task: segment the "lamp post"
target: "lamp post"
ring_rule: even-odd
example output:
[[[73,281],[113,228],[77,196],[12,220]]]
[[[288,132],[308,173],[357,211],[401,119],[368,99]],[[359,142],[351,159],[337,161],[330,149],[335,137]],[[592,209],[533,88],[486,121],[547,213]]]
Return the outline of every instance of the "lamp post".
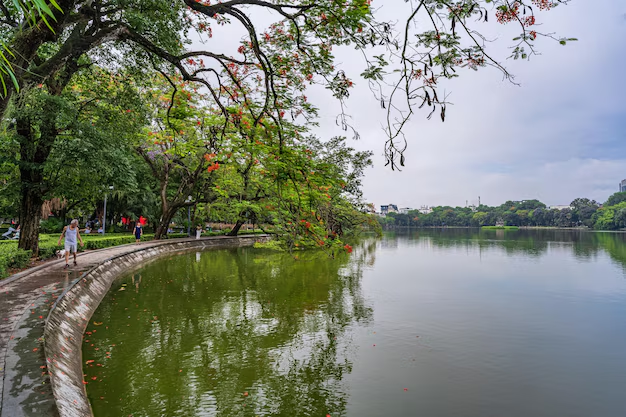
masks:
[[[106,225],[106,213],[107,197],[108,193],[105,192],[104,201],[104,205],[103,222],[102,229],[103,231],[103,235],[105,235]],[[115,188],[112,186],[108,186],[109,190],[113,190]]]
[[[188,205],[188,237],[192,236],[191,235],[190,232],[191,230],[190,225],[191,227],[190,220],[190,205]],[[192,197],[190,196],[189,195],[186,201],[188,203],[190,203],[192,201]]]

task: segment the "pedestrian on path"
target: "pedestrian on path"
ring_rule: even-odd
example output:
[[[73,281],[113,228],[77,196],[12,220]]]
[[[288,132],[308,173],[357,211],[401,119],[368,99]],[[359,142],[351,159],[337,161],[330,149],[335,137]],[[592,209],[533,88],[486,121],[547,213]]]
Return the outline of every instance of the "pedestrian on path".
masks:
[[[196,239],[200,239],[202,231],[202,227],[201,225],[197,225],[196,230]]]
[[[77,240],[80,241],[81,246],[85,246],[79,232],[78,223],[78,219],[73,219],[69,226],[65,226],[60,237],[58,241],[57,246],[59,246],[63,237],[65,237],[64,247],[65,251],[65,259],[66,263],[65,268],[69,268],[69,258],[70,252],[73,253],[74,259],[73,263],[75,267],[77,264],[76,258],[77,256]]]
[[[142,235],[143,233],[143,229],[141,224],[139,220],[138,220],[133,231],[134,234],[136,239],[136,243],[139,243]]]

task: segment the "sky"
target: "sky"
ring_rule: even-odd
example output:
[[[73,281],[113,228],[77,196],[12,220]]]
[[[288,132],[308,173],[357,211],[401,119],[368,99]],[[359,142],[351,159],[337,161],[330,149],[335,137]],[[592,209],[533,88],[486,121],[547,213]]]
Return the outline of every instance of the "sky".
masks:
[[[364,181],[364,198],[378,206],[390,203],[403,207],[476,204],[480,195],[482,204],[498,205],[507,200],[538,199],[549,205],[566,205],[579,196],[603,202],[618,189],[618,183],[626,177],[626,16],[626,0],[572,0],[569,4],[538,15],[544,24],[542,30],[580,39],[565,46],[545,40],[538,43],[540,54],[529,61],[506,60],[509,42],[519,29],[495,24],[487,27],[501,32],[489,32],[502,46],[499,56],[520,86],[504,81],[495,69],[463,70],[460,77],[445,86],[453,105],[448,110],[445,124],[438,118],[426,119],[427,112],[417,113],[405,129],[409,144],[406,153],[406,167],[400,172],[384,167],[383,147],[385,135],[381,127],[384,120],[384,113],[363,82],[356,79],[357,86],[348,103],[348,110],[362,138],[353,147],[374,150],[374,167],[367,171]],[[322,137],[346,134],[333,123],[339,107],[326,99],[327,106],[322,109],[319,133]],[[386,0],[379,11],[400,21],[403,16],[392,0]],[[348,51],[336,52],[338,60],[349,69],[359,58]]]
[[[508,48],[519,33],[519,26],[494,24],[492,12],[490,24],[475,27],[492,39],[498,39],[490,47],[495,56],[515,76],[516,86],[503,79],[496,69],[462,70],[459,78],[439,86],[447,93],[452,104],[448,109],[445,124],[437,117],[427,120],[428,109],[418,112],[404,128],[408,143],[405,167],[399,172],[384,166],[385,114],[363,80],[358,76],[364,68],[363,59],[351,48],[334,49],[338,64],[356,84],[347,103],[347,111],[361,137],[350,145],[360,150],[373,150],[374,167],[367,169],[363,183],[364,199],[377,205],[393,203],[401,207],[477,204],[479,195],[483,204],[498,205],[507,200],[538,199],[549,205],[566,205],[579,196],[603,202],[618,189],[618,184],[626,174],[626,0],[571,0],[570,4],[536,14],[543,25],[539,30],[579,39],[564,46],[546,39],[537,43],[540,54],[529,61],[507,60]],[[326,89],[314,88],[306,94],[312,103],[320,107],[319,127],[313,131],[323,139],[346,134],[334,122],[341,108]],[[403,0],[375,0],[377,18],[400,22],[407,18],[407,3]],[[239,36],[232,32],[223,32],[213,37],[226,51],[237,45]]]

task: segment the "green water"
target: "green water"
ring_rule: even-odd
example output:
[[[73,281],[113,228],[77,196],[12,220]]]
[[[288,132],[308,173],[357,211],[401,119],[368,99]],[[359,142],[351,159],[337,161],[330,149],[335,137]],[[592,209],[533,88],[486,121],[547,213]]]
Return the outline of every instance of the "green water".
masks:
[[[352,254],[333,259],[317,254],[303,254],[298,258],[248,248],[183,254],[159,260],[116,282],[92,319],[82,350],[88,394],[96,417],[113,416],[296,416],[554,417],[624,417],[626,408],[626,249],[625,235],[548,231],[510,231],[432,230],[393,234],[359,243]]]

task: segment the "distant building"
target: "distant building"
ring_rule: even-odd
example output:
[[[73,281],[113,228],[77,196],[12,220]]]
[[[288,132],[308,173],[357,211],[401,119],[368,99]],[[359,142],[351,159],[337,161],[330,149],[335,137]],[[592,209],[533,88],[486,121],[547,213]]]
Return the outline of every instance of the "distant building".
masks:
[[[381,215],[385,216],[390,213],[398,213],[398,209],[397,205],[393,204],[388,204],[390,205],[381,205]]]
[[[626,178],[619,183],[619,192],[626,192]]]
[[[414,210],[413,208],[405,207],[406,208],[400,208],[399,211],[401,214],[408,214],[408,212]]]
[[[569,205],[556,205],[552,206],[549,206],[549,209],[552,210],[558,210],[571,209],[573,208]]]

